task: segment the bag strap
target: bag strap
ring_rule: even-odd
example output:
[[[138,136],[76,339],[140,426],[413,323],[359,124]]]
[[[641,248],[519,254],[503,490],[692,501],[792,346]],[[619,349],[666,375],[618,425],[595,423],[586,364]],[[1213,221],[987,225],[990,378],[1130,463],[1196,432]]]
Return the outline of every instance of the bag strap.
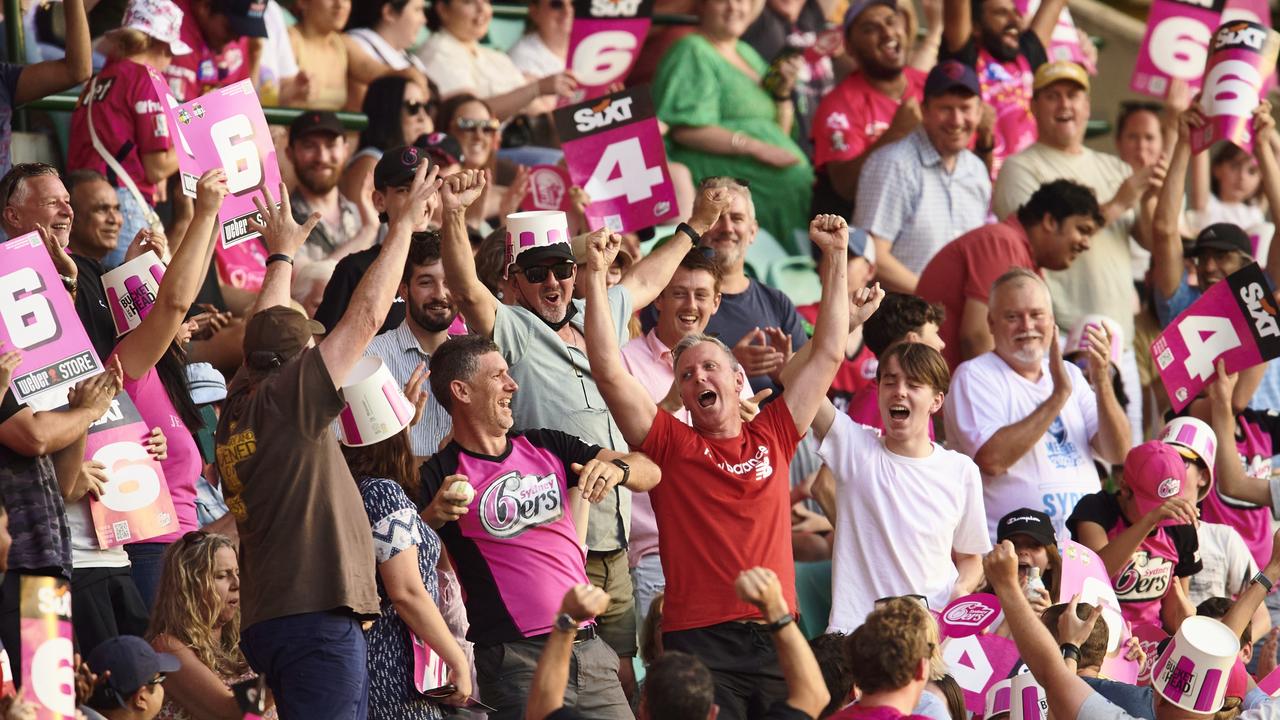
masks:
[[[146,200],[129,174],[120,164],[112,154],[107,151],[96,132],[92,109],[97,88],[98,76],[94,76],[90,83],[86,105],[88,116],[88,124],[90,139],[95,150],[131,195],[141,208],[145,218],[152,229],[163,230],[163,226],[158,215]]]

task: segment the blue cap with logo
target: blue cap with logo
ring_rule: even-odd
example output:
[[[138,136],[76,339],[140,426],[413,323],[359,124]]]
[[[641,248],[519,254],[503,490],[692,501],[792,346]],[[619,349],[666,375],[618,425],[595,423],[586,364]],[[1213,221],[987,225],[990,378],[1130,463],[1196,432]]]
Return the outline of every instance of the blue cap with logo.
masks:
[[[145,685],[152,682],[158,674],[176,672],[182,665],[176,656],[166,653],[158,653],[142,638],[130,635],[123,635],[103,641],[90,653],[87,660],[90,670],[100,676],[110,672],[102,681],[97,692],[122,705],[130,697]]]

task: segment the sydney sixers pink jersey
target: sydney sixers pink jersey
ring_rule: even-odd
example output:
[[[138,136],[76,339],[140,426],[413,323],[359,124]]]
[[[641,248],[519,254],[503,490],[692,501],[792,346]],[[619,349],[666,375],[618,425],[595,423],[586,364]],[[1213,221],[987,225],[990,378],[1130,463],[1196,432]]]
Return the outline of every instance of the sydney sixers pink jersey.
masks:
[[[92,169],[101,172],[117,187],[122,186],[92,144],[89,132],[89,111],[87,105],[91,91],[93,95],[93,126],[101,143],[133,180],[149,201],[154,199],[155,185],[147,181],[141,157],[145,153],[166,151],[173,146],[163,109],[148,75],[147,67],[128,59],[121,59],[108,64],[92,83],[87,84],[72,115],[68,163],[70,169]]]

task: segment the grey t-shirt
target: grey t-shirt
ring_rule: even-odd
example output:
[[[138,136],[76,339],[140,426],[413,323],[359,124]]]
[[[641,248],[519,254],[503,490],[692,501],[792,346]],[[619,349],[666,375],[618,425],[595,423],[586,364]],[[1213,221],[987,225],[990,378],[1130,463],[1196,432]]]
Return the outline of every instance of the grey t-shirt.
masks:
[[[788,296],[776,289],[751,279],[747,291],[736,294],[723,293],[719,308],[709,321],[706,332],[715,335],[731,348],[746,335],[756,328],[777,327],[791,335],[793,350],[799,350],[808,339],[803,319]],[[754,393],[769,388],[773,389],[773,399],[779,396],[782,390],[769,376],[757,376],[748,378]]]
[[[519,386],[512,406],[516,431],[542,428],[559,430],[591,444],[621,452],[628,452],[628,447],[612,418],[595,382],[585,352],[568,344],[532,311],[520,306],[500,305],[495,318],[493,337]],[[630,522],[631,492],[616,487],[614,492],[590,508],[587,545],[590,550],[609,551],[625,548]],[[617,284],[608,293],[613,321],[620,346],[629,340],[628,321],[633,311],[633,299],[628,289]],[[573,300],[578,312],[569,323],[581,331],[586,313],[583,300]]]
[[[1139,720],[1105,699],[1095,691],[1081,706],[1077,716],[1077,720]],[[1249,710],[1238,716],[1236,720],[1280,720],[1280,703],[1273,699],[1255,709]]]

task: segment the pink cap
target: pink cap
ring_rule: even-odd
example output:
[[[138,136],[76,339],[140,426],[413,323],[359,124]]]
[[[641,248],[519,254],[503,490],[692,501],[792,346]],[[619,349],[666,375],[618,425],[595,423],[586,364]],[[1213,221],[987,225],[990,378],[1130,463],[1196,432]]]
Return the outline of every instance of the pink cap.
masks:
[[[1183,458],[1174,447],[1158,441],[1149,441],[1132,449],[1125,458],[1123,476],[1125,484],[1131,489],[1139,515],[1144,515],[1175,497],[1183,496],[1186,483],[1186,467]],[[1177,524],[1176,520],[1169,519],[1161,522],[1161,526]]]

